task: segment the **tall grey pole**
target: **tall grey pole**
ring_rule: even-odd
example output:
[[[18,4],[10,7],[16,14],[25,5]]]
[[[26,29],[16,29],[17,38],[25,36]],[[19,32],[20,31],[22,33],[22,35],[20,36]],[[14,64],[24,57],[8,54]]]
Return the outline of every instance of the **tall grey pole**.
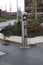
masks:
[[[17,23],[18,21],[18,0],[17,1]]]
[[[11,1],[10,3],[10,8],[9,19],[11,19],[11,9],[12,11],[11,5]]]

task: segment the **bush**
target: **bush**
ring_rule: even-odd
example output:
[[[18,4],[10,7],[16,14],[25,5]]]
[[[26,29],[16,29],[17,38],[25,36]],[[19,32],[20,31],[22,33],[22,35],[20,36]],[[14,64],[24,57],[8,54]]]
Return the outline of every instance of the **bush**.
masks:
[[[6,20],[6,18],[0,18],[0,22],[5,22]]]
[[[16,36],[21,36],[22,32],[21,33],[22,30],[21,25],[21,21],[18,21],[16,25],[12,25],[11,27],[11,25],[7,26],[1,31],[3,34],[3,35],[8,37],[14,35],[12,36],[18,35]],[[43,35],[43,32],[42,34],[43,31],[40,30],[42,30],[41,25],[40,27],[40,22],[38,21],[34,21],[36,22],[28,23],[27,28],[27,36],[29,37],[33,37],[41,35]],[[40,32],[40,31],[41,31],[41,32]]]
[[[11,25],[7,26],[1,30],[1,33],[3,33],[3,35],[8,37],[14,35],[12,36],[18,35],[16,36],[21,36],[21,25],[20,20],[16,25],[15,27],[15,25]]]
[[[8,37],[12,35],[15,35],[15,31],[14,26],[6,26],[5,28],[0,31],[4,34],[3,35]]]

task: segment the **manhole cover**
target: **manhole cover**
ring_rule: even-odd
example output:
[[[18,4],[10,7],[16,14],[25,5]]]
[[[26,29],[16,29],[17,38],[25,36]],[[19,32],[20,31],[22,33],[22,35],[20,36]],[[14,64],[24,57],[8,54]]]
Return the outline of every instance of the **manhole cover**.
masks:
[[[0,65],[11,65],[11,64],[1,61],[0,60]]]
[[[7,54],[6,53],[2,51],[0,51],[0,56],[3,55]]]

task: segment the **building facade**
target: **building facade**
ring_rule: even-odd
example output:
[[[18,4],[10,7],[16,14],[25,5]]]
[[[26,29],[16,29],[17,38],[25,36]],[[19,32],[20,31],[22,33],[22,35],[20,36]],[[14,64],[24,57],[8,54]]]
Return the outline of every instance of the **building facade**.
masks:
[[[32,13],[36,12],[36,14],[38,14],[43,15],[43,0],[25,0],[25,11],[28,13]]]

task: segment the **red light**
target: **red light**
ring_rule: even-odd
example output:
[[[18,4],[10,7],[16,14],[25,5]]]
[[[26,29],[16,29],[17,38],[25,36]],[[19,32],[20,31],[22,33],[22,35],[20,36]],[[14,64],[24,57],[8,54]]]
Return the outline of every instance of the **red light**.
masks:
[[[27,22],[24,22],[25,27],[27,24]]]

